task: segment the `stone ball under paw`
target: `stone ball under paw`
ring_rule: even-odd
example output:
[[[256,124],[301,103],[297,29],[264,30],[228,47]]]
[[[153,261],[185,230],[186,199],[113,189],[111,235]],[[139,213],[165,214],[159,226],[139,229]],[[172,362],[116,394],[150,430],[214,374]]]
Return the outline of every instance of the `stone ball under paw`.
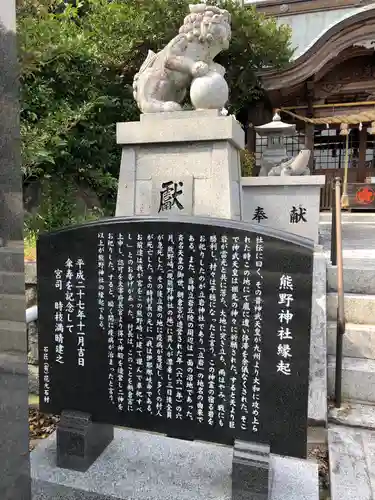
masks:
[[[195,78],[191,84],[190,95],[191,102],[195,109],[220,109],[224,107],[228,100],[229,92],[228,86],[225,78],[216,72],[210,72],[204,76]]]

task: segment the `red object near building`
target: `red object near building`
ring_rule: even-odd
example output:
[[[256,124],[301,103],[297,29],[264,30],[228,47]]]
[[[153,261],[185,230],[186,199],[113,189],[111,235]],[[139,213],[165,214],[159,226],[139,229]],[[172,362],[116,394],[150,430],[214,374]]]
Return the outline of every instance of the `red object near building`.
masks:
[[[375,190],[367,186],[366,186],[357,190],[356,196],[356,200],[361,204],[365,204],[365,205],[373,203],[375,199]]]

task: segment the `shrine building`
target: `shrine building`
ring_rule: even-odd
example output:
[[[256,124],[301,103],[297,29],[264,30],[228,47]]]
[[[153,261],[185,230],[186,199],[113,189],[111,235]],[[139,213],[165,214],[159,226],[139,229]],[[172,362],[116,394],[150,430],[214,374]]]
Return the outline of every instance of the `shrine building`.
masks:
[[[248,148],[255,153],[258,165],[265,143],[251,128],[269,122],[274,109],[279,109],[282,121],[296,124],[297,136],[286,138],[286,148],[289,155],[295,155],[305,146],[312,150],[310,166],[313,174],[325,174],[327,186],[322,190],[321,209],[326,210],[331,207],[332,197],[330,186],[332,178],[339,176],[343,177],[346,146],[346,136],[339,133],[343,123],[348,125],[349,131],[349,156],[348,183],[363,182],[375,174],[375,0],[245,0],[245,5],[255,4],[257,10],[268,16],[275,16],[278,24],[288,24],[292,30],[292,45],[295,49],[291,62],[283,70],[266,69],[258,74],[266,93],[266,99],[248,112]]]

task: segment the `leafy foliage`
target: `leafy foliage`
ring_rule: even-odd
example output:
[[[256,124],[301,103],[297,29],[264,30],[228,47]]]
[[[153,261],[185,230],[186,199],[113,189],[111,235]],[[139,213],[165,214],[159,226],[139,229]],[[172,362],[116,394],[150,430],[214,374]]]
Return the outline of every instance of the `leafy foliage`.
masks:
[[[120,151],[116,144],[115,122],[138,119],[139,114],[132,96],[132,79],[149,50],[159,51],[175,34],[188,10],[188,0],[99,0],[69,1],[55,0],[18,0],[18,25],[21,72],[21,121],[23,172],[25,186],[36,179],[48,179],[57,175],[63,184],[68,180],[79,185],[88,186],[95,191],[107,209],[111,210],[115,199],[120,158]],[[231,11],[232,17],[233,40],[229,50],[218,59],[228,70],[227,77],[231,91],[230,110],[234,114],[261,97],[262,93],[255,76],[255,70],[265,66],[279,66],[287,62],[291,54],[288,27],[278,27],[273,19],[265,19],[252,8],[244,9],[230,0],[212,1]]]
[[[104,211],[97,207],[89,208],[83,205],[82,201],[78,197],[78,188],[72,180],[62,180],[60,176],[54,176],[41,182],[40,203],[38,211],[25,217],[25,229],[28,236],[32,237],[42,231],[52,231],[77,223],[96,219],[104,216]]]
[[[254,153],[249,152],[247,149],[242,149],[240,152],[241,169],[241,173],[242,177],[249,177],[252,175],[252,171],[255,164],[255,157]]]

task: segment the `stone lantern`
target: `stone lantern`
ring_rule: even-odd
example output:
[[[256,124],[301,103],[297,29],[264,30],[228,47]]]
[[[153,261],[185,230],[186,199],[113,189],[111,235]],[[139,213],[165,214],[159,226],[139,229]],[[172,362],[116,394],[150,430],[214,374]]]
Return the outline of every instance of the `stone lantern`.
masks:
[[[289,159],[287,153],[285,146],[284,138],[290,136],[296,135],[296,126],[281,121],[280,115],[276,112],[271,122],[263,125],[254,127],[255,131],[262,137],[267,137],[267,146],[262,154],[261,161],[261,168],[259,176],[263,176],[267,175],[271,168]]]

